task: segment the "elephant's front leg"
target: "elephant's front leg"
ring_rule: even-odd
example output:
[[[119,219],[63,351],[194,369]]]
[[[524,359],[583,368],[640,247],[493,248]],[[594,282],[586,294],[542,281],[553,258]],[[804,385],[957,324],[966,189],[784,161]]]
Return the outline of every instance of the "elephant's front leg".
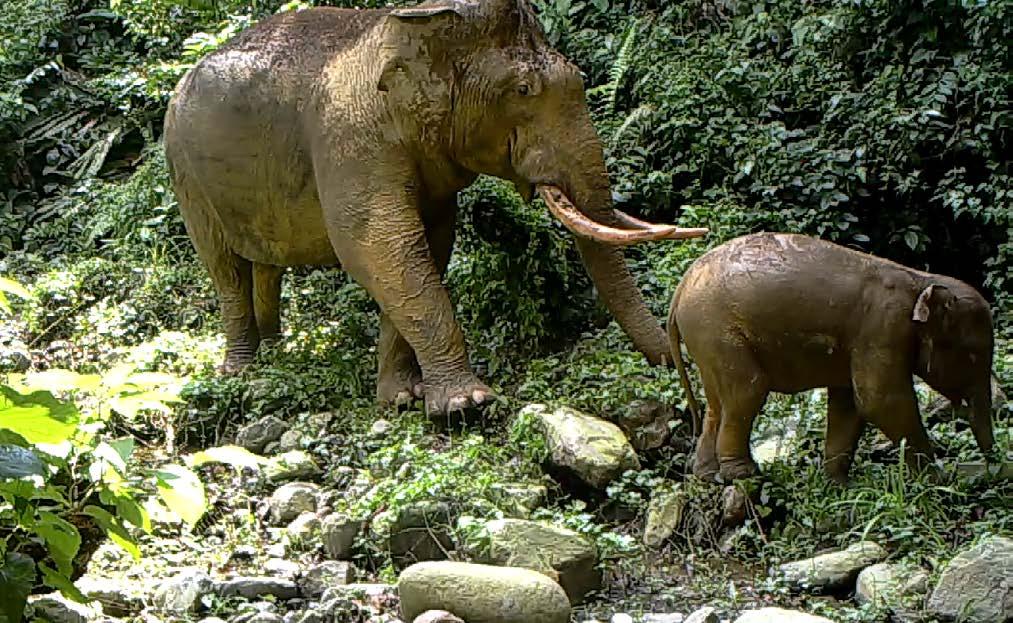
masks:
[[[441,273],[430,251],[425,228],[416,206],[411,184],[396,184],[356,197],[357,204],[366,208],[366,213],[351,214],[352,226],[335,219],[328,219],[328,231],[342,265],[354,279],[366,288],[379,305],[383,314],[414,351],[421,369],[427,413],[434,414],[461,410],[484,403],[492,397],[492,391],[475,377],[467,361],[463,335],[454,317],[449,294],[442,284]]]
[[[386,314],[381,314],[378,348],[378,370],[377,393],[378,401],[382,404],[403,405],[423,396],[422,374],[415,352]],[[454,243],[457,206],[457,200],[455,195],[445,200],[426,202],[423,218],[429,249],[435,265],[441,276],[445,275]]]

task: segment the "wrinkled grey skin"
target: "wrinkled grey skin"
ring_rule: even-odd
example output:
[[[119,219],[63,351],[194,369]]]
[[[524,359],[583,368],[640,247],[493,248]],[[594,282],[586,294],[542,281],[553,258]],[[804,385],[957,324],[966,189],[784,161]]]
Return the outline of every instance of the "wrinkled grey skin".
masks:
[[[763,233],[738,238],[713,249],[697,260],[685,274],[673,298],[668,325],[675,362],[688,394],[692,395],[679,350],[680,337],[700,370],[708,407],[697,447],[694,472],[705,479],[719,474],[726,480],[747,477],[757,472],[749,447],[752,424],[770,392],[794,393],[819,387],[829,388],[824,468],[833,480],[846,482],[857,444],[867,422],[876,426],[895,443],[906,440],[910,462],[916,466],[933,457],[933,449],[920,417],[912,376],[917,375],[955,404],[969,403],[972,429],[981,450],[988,456],[993,447],[991,377],[993,331],[990,307],[977,291],[957,279],[916,270],[825,241],[799,235]]]
[[[460,410],[487,401],[492,393],[470,370],[462,334],[442,279],[453,246],[457,193],[483,173],[513,181],[527,199],[537,183],[559,186],[583,213],[603,224],[617,226],[601,144],[588,115],[580,72],[549,46],[526,0],[439,1],[393,11],[320,8],[275,16],[246,31],[201,62],[181,80],[165,118],[165,149],[186,228],[219,293],[227,339],[226,371],[239,370],[251,361],[260,342],[279,335],[279,289],[283,266],[339,264],[378,301],[381,311],[378,398],[397,403],[424,394],[429,412]],[[602,299],[639,350],[654,364],[671,359],[666,336],[643,302],[618,248],[578,237],[577,245]]]

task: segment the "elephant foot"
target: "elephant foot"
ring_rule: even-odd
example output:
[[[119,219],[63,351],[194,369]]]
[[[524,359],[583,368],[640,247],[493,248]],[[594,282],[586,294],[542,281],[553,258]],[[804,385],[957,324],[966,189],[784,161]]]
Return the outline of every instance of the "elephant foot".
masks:
[[[699,461],[695,461],[692,470],[695,477],[705,482],[717,482],[720,469],[718,463],[715,461],[709,461],[703,462]]]
[[[424,388],[426,412],[430,417],[460,412],[492,402],[495,398],[495,392],[472,376],[469,380],[463,380],[459,382],[442,384],[426,383]]]
[[[229,354],[221,365],[217,369],[218,373],[225,376],[236,376],[240,374],[253,363],[253,356],[242,356]]]
[[[729,483],[737,480],[749,478],[759,473],[758,467],[752,459],[748,458],[734,458],[721,460],[720,467],[720,476],[724,482]]]
[[[377,397],[379,404],[398,407],[408,405],[417,399],[424,397],[423,386],[421,372],[417,368],[408,370],[399,370],[392,372],[385,371],[377,381]]]

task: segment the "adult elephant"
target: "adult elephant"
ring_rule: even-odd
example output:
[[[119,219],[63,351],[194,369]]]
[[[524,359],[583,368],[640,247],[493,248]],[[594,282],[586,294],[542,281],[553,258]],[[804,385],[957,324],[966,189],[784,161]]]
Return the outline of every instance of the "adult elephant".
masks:
[[[246,31],[197,64],[180,81],[165,119],[165,148],[183,219],[197,252],[209,270],[220,299],[227,341],[225,372],[237,371],[251,362],[260,341],[279,335],[279,293],[283,266],[338,263],[377,300],[381,311],[378,398],[389,403],[424,396],[429,413],[459,410],[486,402],[493,394],[470,370],[463,337],[442,279],[453,246],[457,193],[482,173],[511,180],[529,201],[537,190],[553,212],[576,235],[581,256],[607,306],[640,351],[654,364],[671,359],[666,334],[645,306],[618,247],[640,241],[701,236],[706,230],[647,224],[614,210],[600,140],[590,120],[579,70],[549,46],[527,0],[439,0],[404,9],[358,10],[319,8],[276,15]]]

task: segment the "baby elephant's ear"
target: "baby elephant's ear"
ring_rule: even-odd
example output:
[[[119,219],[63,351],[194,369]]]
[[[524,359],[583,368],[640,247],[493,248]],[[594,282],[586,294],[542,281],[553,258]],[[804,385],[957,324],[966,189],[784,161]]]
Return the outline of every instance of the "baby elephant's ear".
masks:
[[[934,306],[939,309],[938,305],[939,301],[933,301],[934,293],[937,300],[940,293],[946,291],[946,287],[936,284],[930,284],[920,293],[914,306],[912,320],[916,322],[927,323],[930,317],[930,309]]]

